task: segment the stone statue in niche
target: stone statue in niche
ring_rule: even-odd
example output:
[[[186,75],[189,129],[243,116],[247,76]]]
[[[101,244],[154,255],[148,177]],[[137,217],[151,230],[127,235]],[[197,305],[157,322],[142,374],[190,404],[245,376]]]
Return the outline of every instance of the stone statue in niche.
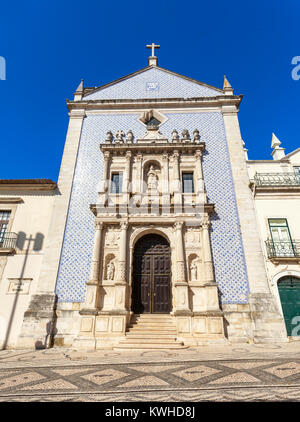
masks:
[[[147,179],[148,190],[156,190],[157,188],[157,176],[154,169],[153,165],[152,164],[148,173],[147,172],[148,181]]]
[[[107,265],[107,279],[110,280],[114,280],[115,271],[115,267],[113,262],[111,260]]]
[[[193,261],[190,266],[191,280],[192,281],[196,281],[197,279],[197,266],[195,262]]]

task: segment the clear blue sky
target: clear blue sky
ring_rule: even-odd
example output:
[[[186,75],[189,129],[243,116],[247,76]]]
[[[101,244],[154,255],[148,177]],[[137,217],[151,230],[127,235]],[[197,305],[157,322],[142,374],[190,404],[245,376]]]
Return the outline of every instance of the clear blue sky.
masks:
[[[160,66],[212,85],[222,88],[223,74],[227,75],[237,94],[244,94],[239,115],[242,135],[248,149],[250,159],[269,159],[271,136],[273,130],[288,152],[300,147],[300,82],[292,79],[292,57],[300,55],[300,0],[207,1],[197,0],[132,0],[126,1],[31,0],[1,3],[0,56],[5,57],[7,66],[7,81],[0,80],[0,94],[1,148],[2,154],[0,178],[51,178],[57,181],[68,121],[66,98],[72,99],[74,91],[83,77],[87,86],[98,86],[109,82],[146,66],[149,53],[145,45],[154,41],[162,46],[158,54]]]

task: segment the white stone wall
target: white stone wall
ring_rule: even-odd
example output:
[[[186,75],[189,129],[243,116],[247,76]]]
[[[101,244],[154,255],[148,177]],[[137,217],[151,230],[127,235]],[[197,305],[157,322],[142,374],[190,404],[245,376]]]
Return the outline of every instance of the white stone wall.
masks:
[[[12,210],[8,231],[13,232],[19,235],[16,249],[14,253],[9,254],[1,253],[0,258],[3,263],[3,273],[0,282],[0,348],[6,343],[7,348],[14,348],[16,344],[21,328],[24,314],[28,307],[31,297],[36,292],[41,268],[44,255],[45,241],[48,235],[49,225],[55,194],[53,191],[30,191],[21,192],[7,192],[0,192],[0,209]],[[9,201],[9,198],[17,198],[21,198],[20,202],[14,203]],[[20,283],[20,278],[23,279],[21,290],[17,292],[17,287]],[[27,239],[37,239],[37,233],[40,240],[37,244]],[[21,243],[21,233],[24,233],[25,242]],[[3,204],[4,200],[8,202]]]

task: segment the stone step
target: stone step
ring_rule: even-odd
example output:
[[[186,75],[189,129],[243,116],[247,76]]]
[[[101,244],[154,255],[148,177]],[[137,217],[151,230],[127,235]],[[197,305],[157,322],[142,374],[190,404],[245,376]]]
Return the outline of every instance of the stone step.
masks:
[[[173,316],[172,315],[164,313],[163,314],[155,313],[145,313],[143,314],[133,314],[132,317],[147,318],[153,319],[154,318],[171,318],[172,320]]]
[[[186,348],[188,347],[181,344],[182,343],[162,344],[164,343],[158,344],[140,344],[138,345],[134,343],[133,344],[127,343],[121,344],[119,343],[118,345],[114,346],[114,350],[142,350],[150,350],[171,349],[179,349]]]
[[[176,333],[169,334],[171,333],[162,333],[164,334],[159,333],[155,333],[139,332],[134,332],[128,331],[130,332],[126,332],[126,337],[130,338],[161,338],[173,339],[175,341],[177,337],[175,334]]]
[[[162,324],[148,323],[146,324],[139,323],[135,324],[131,324],[127,327],[129,328],[140,327],[146,330],[149,329],[153,328],[151,327],[158,329],[176,329],[176,326],[173,324]]]
[[[129,327],[128,325],[125,339],[120,341],[119,344],[113,348],[117,350],[149,350],[172,349],[177,349],[186,348],[182,342],[177,341],[177,333],[175,321],[170,314],[133,314]]]
[[[137,326],[128,327],[128,332],[134,333],[132,332],[137,331],[139,331],[145,333],[150,333],[155,332],[168,334],[169,333],[177,333],[177,331],[175,327],[167,327],[161,328],[163,327],[157,327],[153,326],[151,327],[147,327],[147,328],[136,325]]]
[[[122,340],[118,343],[121,344],[183,344],[180,342],[178,342],[173,339],[149,337],[150,338],[128,338],[128,337],[124,340]]]

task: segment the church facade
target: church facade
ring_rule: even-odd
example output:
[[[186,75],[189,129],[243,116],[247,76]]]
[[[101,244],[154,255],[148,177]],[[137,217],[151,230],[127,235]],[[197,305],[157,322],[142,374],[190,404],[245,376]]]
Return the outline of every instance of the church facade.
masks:
[[[279,342],[298,337],[297,331],[290,332],[292,321],[287,316],[291,309],[286,295],[291,293],[295,300],[292,307],[296,318],[300,279],[299,251],[296,240],[287,238],[284,222],[290,212],[294,236],[298,236],[297,210],[300,206],[300,180],[297,175],[297,164],[300,169],[300,154],[298,150],[286,156],[273,138],[274,157],[270,162],[248,161],[238,122],[238,111],[243,96],[235,95],[226,77],[222,90],[158,67],[156,57],[152,55],[146,68],[98,88],[85,87],[80,83],[72,101],[67,101],[70,119],[58,183],[52,182],[51,199],[51,213],[44,222],[43,229],[45,240],[40,250],[29,247],[30,254],[41,254],[25,300],[18,286],[9,306],[6,299],[11,270],[4,261],[0,294],[4,347],[28,348],[58,346],[84,348],[172,348],[211,343],[238,342]],[[261,178],[271,172],[283,175],[270,186],[259,185]],[[6,262],[21,258],[17,240],[15,246],[5,253]],[[7,189],[2,196],[3,210],[9,211],[9,198],[16,197]],[[23,285],[31,264],[22,272],[20,260],[18,281]],[[282,277],[290,277],[290,285],[282,284],[281,293],[277,283]],[[290,184],[282,185],[287,172],[296,175]],[[287,210],[282,204],[288,199],[294,205]],[[14,322],[9,323],[13,306],[15,310]],[[28,193],[18,191],[20,198]]]

